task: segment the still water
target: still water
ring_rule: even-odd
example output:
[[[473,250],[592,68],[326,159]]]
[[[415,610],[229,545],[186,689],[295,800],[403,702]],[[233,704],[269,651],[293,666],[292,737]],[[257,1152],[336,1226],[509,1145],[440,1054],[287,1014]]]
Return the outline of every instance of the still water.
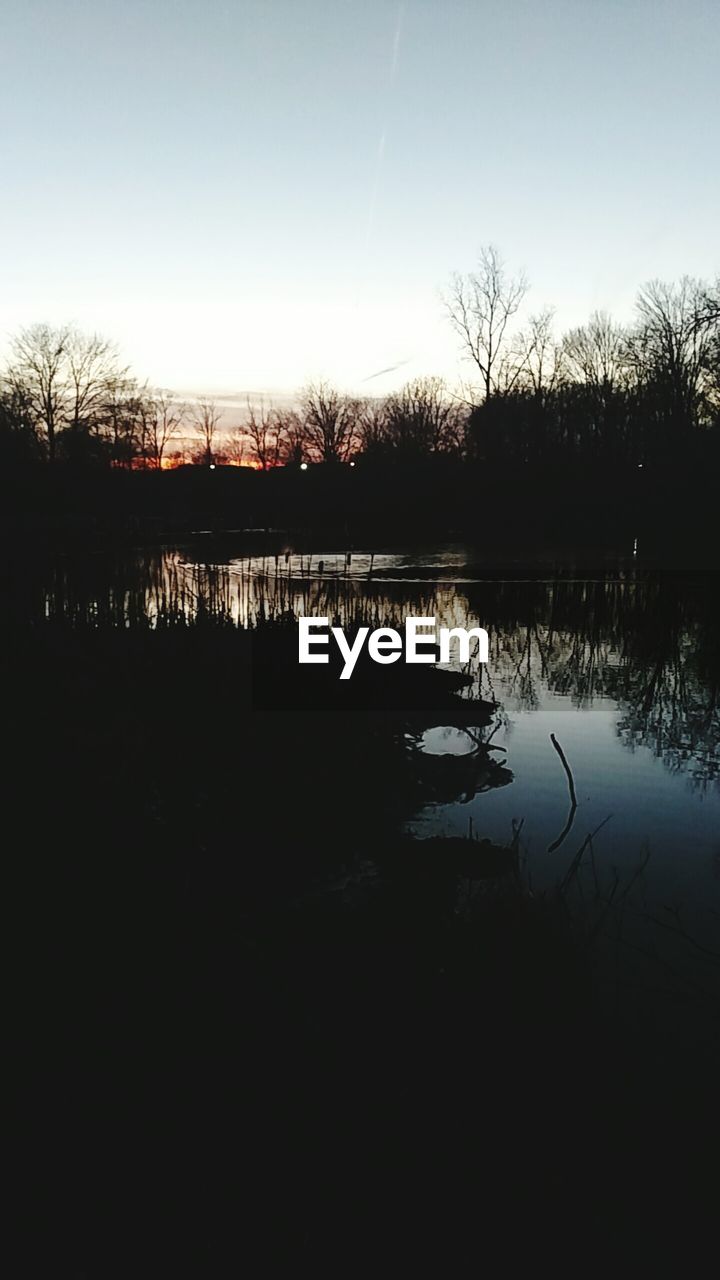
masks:
[[[513,820],[522,822],[523,861],[529,883],[542,889],[556,883],[586,835],[604,824],[593,842],[594,865],[584,861],[577,887],[637,875],[635,903],[644,902],[656,917],[706,943],[717,933],[720,903],[720,614],[717,574],[663,569],[631,557],[586,561],[485,561],[481,549],[457,545],[407,549],[300,548],[279,534],[221,540],[199,536],[187,545],[55,565],[41,588],[42,612],[82,625],[162,626],[206,616],[245,628],[304,615],[328,615],[334,624],[402,625],[406,614],[435,616],[439,626],[483,626],[490,635],[489,664],[474,669],[474,682],[467,695],[493,702],[492,721],[471,735],[452,726],[428,728],[419,745],[432,756],[470,755],[481,740],[506,767],[492,779],[482,772],[460,795],[425,804],[408,825],[415,834],[477,835],[504,844],[511,836]],[[553,851],[569,820],[568,778],[549,735],[555,734],[571,769],[578,802],[568,831]]]

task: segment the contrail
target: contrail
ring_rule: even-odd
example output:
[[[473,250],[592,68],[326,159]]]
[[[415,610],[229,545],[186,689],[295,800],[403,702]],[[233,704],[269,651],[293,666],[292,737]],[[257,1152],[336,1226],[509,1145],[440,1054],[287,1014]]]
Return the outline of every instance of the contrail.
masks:
[[[403,20],[406,6],[406,0],[399,0],[392,46],[392,53],[386,90],[382,127],[377,147],[374,172],[371,188],[365,236],[363,270],[367,269],[371,238],[373,231],[386,143],[390,96],[395,82],[399,60],[399,54]],[[366,382],[391,372],[410,361],[404,360],[376,372],[361,380]],[[359,307],[359,299],[356,298],[355,307]]]
[[[379,186],[380,174],[385,146],[385,134],[384,130],[379,139],[377,151],[375,171],[368,214],[365,242],[365,249],[366,255],[368,250],[373,226]]]
[[[365,240],[365,253],[368,251],[373,228],[385,148],[387,128],[387,101],[395,81],[398,64],[401,33],[406,0],[400,0],[398,5],[397,18],[394,36],[385,110],[385,120],[379,141],[377,151],[374,177],[371,192]]]
[[[363,383],[372,380],[385,374],[391,373],[409,363],[410,363],[410,359],[404,359],[392,365],[382,369],[362,379]]]
[[[398,15],[393,45],[393,55],[391,67],[390,83],[391,87],[393,85],[398,62],[398,57],[403,16],[404,16],[405,0],[400,0],[398,7]]]

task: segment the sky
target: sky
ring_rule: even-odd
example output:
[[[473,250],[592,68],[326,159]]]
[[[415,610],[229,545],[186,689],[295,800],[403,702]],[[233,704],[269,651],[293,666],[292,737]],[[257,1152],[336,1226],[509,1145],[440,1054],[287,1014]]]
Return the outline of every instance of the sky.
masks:
[[[717,156],[720,91],[720,2],[714,0],[289,0],[2,0],[0,10],[0,353],[22,324],[70,322],[113,338],[135,372],[157,386],[235,396],[248,391],[287,394],[321,376],[354,393],[383,394],[418,375],[468,376],[440,298],[452,272],[472,271],[481,245],[496,243],[511,270],[524,269],[530,281],[527,314],[553,304],[559,331],[581,322],[597,307],[629,320],[637,287],[650,278],[714,277],[720,269],[720,167]]]

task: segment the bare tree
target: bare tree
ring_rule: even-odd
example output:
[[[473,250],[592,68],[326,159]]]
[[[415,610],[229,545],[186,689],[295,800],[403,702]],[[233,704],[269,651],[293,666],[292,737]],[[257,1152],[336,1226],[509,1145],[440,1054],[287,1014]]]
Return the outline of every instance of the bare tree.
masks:
[[[552,394],[560,382],[563,374],[563,353],[561,345],[556,341],[553,330],[554,308],[546,307],[541,313],[530,317],[526,328],[519,333],[514,344],[514,362],[517,369],[517,381],[532,392],[537,398]]]
[[[108,382],[104,392],[102,406],[98,405],[99,429],[109,444],[111,461],[115,466],[130,467],[138,459],[146,459],[145,438],[147,388],[139,385],[135,379],[122,374]]]
[[[279,434],[280,452],[280,463],[287,466],[299,466],[305,459],[307,451],[307,444],[305,424],[301,414],[295,409],[278,410],[276,412],[276,421]]]
[[[641,289],[637,302],[639,322],[630,342],[630,355],[641,381],[652,384],[660,391],[663,398],[668,423],[683,431],[698,425],[702,409],[705,377],[712,351],[716,326],[712,308],[708,308],[706,289],[700,281],[684,276],[676,285],[654,280]]]
[[[461,439],[461,413],[456,402],[449,397],[444,381],[437,377],[425,377],[409,382],[398,392],[388,397],[384,405],[385,427],[385,439],[388,446],[399,453],[409,457],[425,457],[444,452],[451,452],[459,448]]]
[[[282,426],[271,404],[267,407],[261,398],[259,405],[253,405],[248,396],[247,400],[246,433],[249,440],[251,457],[259,469],[265,471],[279,464],[282,451]]]
[[[595,311],[586,325],[570,330],[563,339],[563,354],[572,378],[598,391],[611,391],[626,379],[628,365],[628,335],[623,327],[614,323],[609,315],[602,311]]]
[[[706,355],[706,365],[705,376],[708,400],[711,407],[716,425],[720,426],[720,276],[713,287],[707,289],[705,297],[705,317],[709,332],[709,343]]]
[[[187,406],[175,399],[169,391],[158,390],[143,401],[141,407],[144,454],[151,466],[158,469],[162,468],[170,441],[178,435],[181,427],[187,416]]]
[[[22,400],[32,418],[37,436],[46,446],[49,459],[55,460],[59,433],[70,428],[74,433],[93,432],[101,437],[107,420],[108,401],[121,381],[129,375],[119,367],[116,347],[110,341],[98,335],[85,336],[69,325],[55,328],[42,323],[23,330],[12,341],[10,365],[7,374],[7,383]]]
[[[713,286],[706,286],[703,290],[703,301],[704,323],[717,331],[718,326],[720,326],[720,276],[718,276]]]
[[[301,404],[309,453],[318,460],[324,462],[346,461],[351,454],[357,438],[358,424],[362,408],[360,401],[341,394],[324,381],[307,385],[301,394]]]
[[[55,459],[57,433],[67,421],[68,386],[67,355],[73,332],[70,326],[54,328],[45,324],[37,324],[20,331],[11,343],[11,361],[6,375],[8,384],[15,394],[21,398],[32,418],[36,432],[40,439],[44,436],[50,461]]]
[[[192,420],[201,442],[199,460],[204,464],[213,465],[215,456],[214,448],[217,431],[222,414],[215,400],[211,398],[205,398],[197,402],[192,409]]]
[[[223,452],[224,459],[231,465],[236,466],[245,465],[248,452],[248,442],[246,430],[243,426],[235,426],[225,437]]]
[[[66,351],[68,389],[69,393],[68,420],[71,426],[92,428],[102,421],[108,395],[120,380],[128,377],[128,370],[119,368],[117,348],[112,342],[96,334],[87,336],[72,330],[69,334]]]
[[[2,448],[3,460],[36,459],[41,452],[41,443],[38,439],[32,409],[27,400],[24,390],[9,383],[4,379],[0,379],[0,443]]]
[[[388,423],[385,400],[374,398],[366,401],[358,422],[358,438],[361,451],[367,455],[376,455],[383,452],[388,446]]]
[[[523,273],[511,278],[507,276],[502,258],[496,248],[492,245],[481,248],[478,269],[464,277],[455,273],[444,301],[451,324],[459,336],[465,356],[473,362],[480,373],[483,397],[486,401],[501,390],[509,390],[507,365],[502,368],[510,335],[508,331],[510,323],[522,304],[528,289],[528,284]]]

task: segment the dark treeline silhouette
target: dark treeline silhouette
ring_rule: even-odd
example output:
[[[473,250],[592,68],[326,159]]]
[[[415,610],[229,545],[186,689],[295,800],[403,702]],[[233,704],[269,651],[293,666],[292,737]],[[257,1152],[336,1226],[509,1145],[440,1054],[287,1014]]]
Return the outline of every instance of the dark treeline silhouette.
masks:
[[[465,354],[481,378],[480,394],[471,395],[466,437],[468,455],[486,460],[531,463],[557,458],[642,465],[699,450],[720,424],[720,286],[685,277],[675,284],[652,281],[638,293],[634,325],[617,325],[605,312],[595,312],[586,324],[555,338],[552,310],[546,308],[513,333],[509,327],[528,289],[523,276],[509,280],[498,252],[492,247],[482,251],[478,271],[463,279],[456,276],[446,302],[449,318],[461,338]]]
[[[679,456],[704,462],[713,455],[720,431],[720,285],[684,277],[677,283],[650,282],[639,291],[634,324],[620,325],[604,312],[595,312],[586,324],[557,337],[550,307],[518,322],[528,286],[524,276],[510,277],[496,248],[483,249],[476,272],[454,277],[445,299],[446,312],[476,379],[454,390],[440,377],[420,377],[383,399],[350,397],[321,380],[302,388],[292,409],[248,402],[244,420],[231,431],[221,430],[221,412],[211,398],[187,405],[168,392],[141,385],[120,362],[115,346],[103,337],[82,335],[70,326],[34,325],[16,335],[0,384],[0,451],[6,465],[30,460],[160,469],[172,462],[249,464],[263,471],[304,462],[342,463],[362,457],[411,463],[446,457],[493,465],[603,463],[612,466],[672,465]]]

